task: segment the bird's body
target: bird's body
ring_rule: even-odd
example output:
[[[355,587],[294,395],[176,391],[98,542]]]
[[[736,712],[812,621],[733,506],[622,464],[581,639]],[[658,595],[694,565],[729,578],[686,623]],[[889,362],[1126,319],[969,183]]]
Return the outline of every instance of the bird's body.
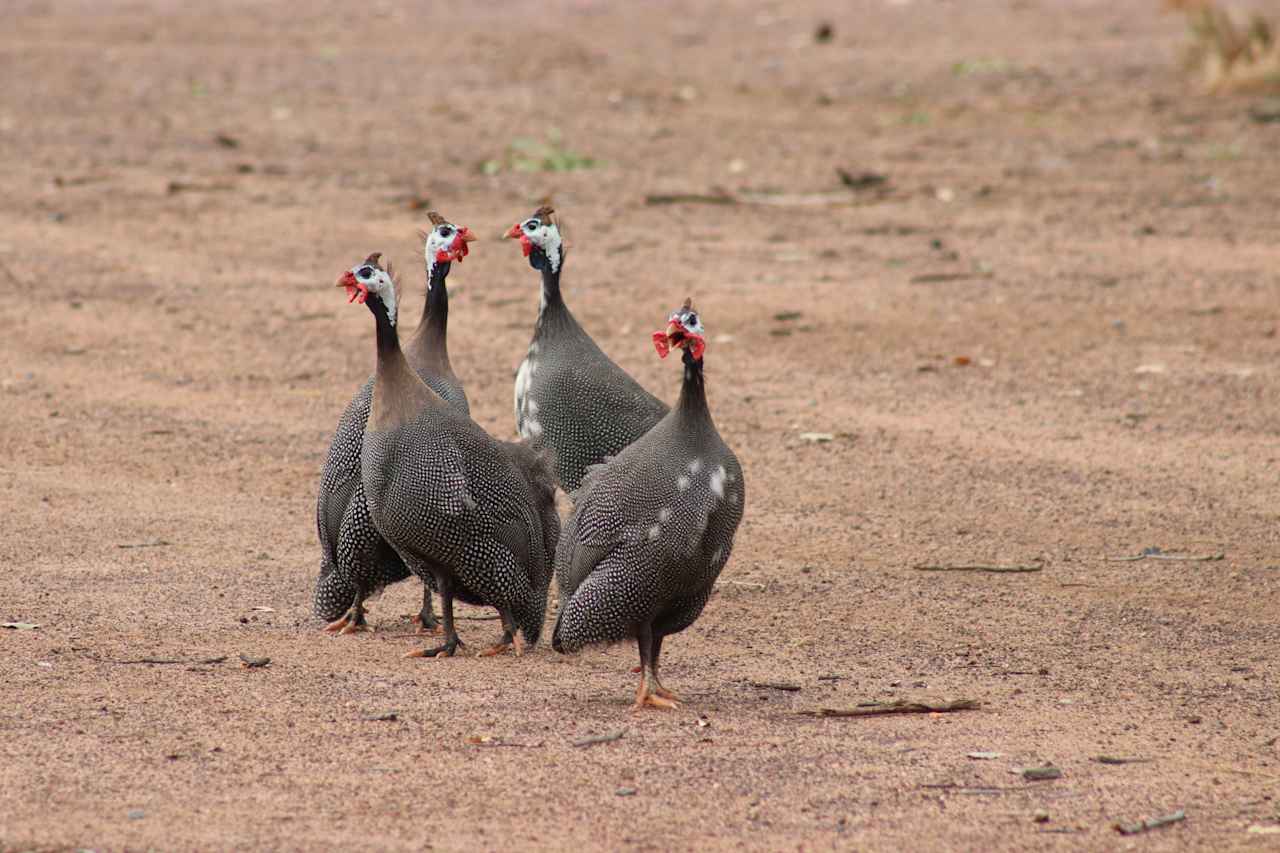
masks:
[[[671,705],[673,698],[657,680],[658,660],[663,638],[686,628],[698,618],[729,555],[743,511],[744,483],[738,459],[719,436],[707,407],[701,360],[686,349],[684,379],[679,402],[664,419],[612,460],[591,470],[574,496],[574,505],[557,549],[556,568],[561,604],[552,642],[557,651],[570,652],[591,644],[637,639],[643,672],[637,704]]]
[[[362,471],[373,520],[413,573],[436,582],[439,593],[473,604],[494,606],[503,616],[505,629],[520,628],[528,641],[536,642],[541,632],[559,523],[554,511],[554,476],[526,446],[496,443],[479,426],[436,401],[418,399],[418,412],[397,411],[394,419],[381,424],[372,420],[365,436]]]
[[[361,476],[361,456],[364,432],[370,413],[375,378],[371,376],[356,394],[344,412],[330,446],[321,479],[317,501],[317,527],[322,550],[322,563],[313,598],[315,614],[337,630],[360,630],[364,625],[364,601],[386,586],[410,577],[411,572],[378,532],[370,517]],[[448,293],[445,281],[451,262],[440,262],[427,247],[427,292],[422,319],[404,348],[405,357],[418,376],[443,399],[466,415],[470,407],[462,384],[452,369],[447,348]],[[416,619],[425,630],[435,627],[429,584],[423,590],[423,605]]]
[[[557,227],[549,218],[551,211],[543,207],[530,219],[512,228],[508,235],[520,239],[534,268],[542,273],[541,303],[532,341],[516,376],[514,400],[518,434],[536,446],[553,450],[560,484],[567,492],[579,488],[586,469],[615,455],[651,429],[669,411],[667,406],[639,385],[631,376],[613,362],[576,320],[561,296],[560,286],[563,252]]]
[[[366,287],[367,300],[377,322],[378,361],[370,415],[365,430],[361,460],[362,483],[373,524],[414,575],[435,582],[442,599],[445,645],[425,654],[452,654],[458,645],[452,610],[453,599],[496,607],[508,635],[496,649],[514,643],[518,651],[517,629],[533,644],[540,636],[560,523],[554,509],[554,476],[544,456],[525,446],[496,441],[468,417],[454,409],[418,377],[403,354],[383,300],[395,298]],[[348,274],[353,289],[365,283]]]

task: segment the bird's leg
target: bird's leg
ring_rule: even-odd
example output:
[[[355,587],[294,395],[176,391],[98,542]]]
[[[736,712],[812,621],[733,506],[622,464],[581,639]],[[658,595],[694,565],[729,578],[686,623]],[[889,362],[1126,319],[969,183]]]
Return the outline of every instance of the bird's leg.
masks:
[[[441,597],[443,622],[445,640],[442,645],[434,648],[417,650],[407,653],[405,657],[450,657],[454,655],[458,647],[463,645],[456,632],[454,623],[452,578],[441,572],[436,575],[439,593]]]
[[[651,665],[653,693],[660,697],[677,703],[681,701],[677,695],[663,687],[659,679],[659,658],[664,635],[658,634],[653,637],[651,659]]]
[[[657,690],[661,689],[654,670],[654,641],[651,624],[645,623],[638,628],[636,637],[641,661],[641,676],[632,710],[637,712],[647,706],[663,709],[675,709],[680,707],[677,700],[660,695]]]
[[[371,630],[366,622],[362,596],[358,594],[351,608],[339,619],[328,624],[324,630],[329,633],[348,634],[367,631]]]
[[[421,610],[412,620],[413,624],[418,625],[416,633],[428,635],[439,635],[444,632],[439,622],[434,615],[432,605],[430,588],[424,581],[423,588],[423,602]]]
[[[499,608],[499,613],[504,629],[502,637],[498,643],[477,653],[477,657],[495,656],[514,649],[516,656],[522,656],[524,647],[524,641],[519,635],[513,618],[507,610]]]

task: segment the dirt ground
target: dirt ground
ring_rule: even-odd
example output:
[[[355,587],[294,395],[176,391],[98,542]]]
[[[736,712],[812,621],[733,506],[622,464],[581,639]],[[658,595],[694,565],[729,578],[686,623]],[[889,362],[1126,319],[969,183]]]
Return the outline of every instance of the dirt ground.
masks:
[[[0,39],[0,479],[0,620],[40,625],[0,631],[0,849],[793,849],[797,850],[1280,849],[1280,239],[1280,125],[1250,120],[1251,99],[1197,96],[1176,68],[1185,26],[1144,0],[893,0],[627,4],[586,2],[269,4],[10,0]],[[510,437],[512,377],[533,329],[539,280],[500,233],[549,195],[571,228],[565,298],[603,347],[660,397],[675,398],[679,369],[654,357],[647,335],[690,293],[708,325],[708,382],[715,419],[745,468],[748,509],[720,587],[698,624],[666,644],[664,679],[688,701],[680,712],[631,714],[633,645],[565,659],[543,644],[521,659],[403,660],[417,584],[393,587],[373,607],[374,635],[330,638],[309,611],[319,559],[312,514],[319,466],[340,412],[373,363],[372,320],[331,285],[339,271],[380,250],[404,270],[406,316],[416,319],[423,294],[417,198],[483,237],[452,277],[451,352],[481,425]],[[797,711],[920,696],[977,699],[979,711],[813,720]],[[523,138],[596,162],[574,171],[521,171]],[[1042,565],[1021,574],[917,572],[920,563]],[[1186,821],[1125,839],[1111,825],[1181,810]],[[482,609],[464,608],[463,637],[477,645],[499,633]],[[724,192],[739,203],[646,204],[647,195]],[[1108,561],[1149,548],[1220,561]],[[1049,764],[1062,778],[1029,783],[1013,771]],[[844,188],[836,169],[887,177]],[[619,741],[576,748],[575,739],[622,730]],[[238,655],[270,656],[267,668],[242,668]]]

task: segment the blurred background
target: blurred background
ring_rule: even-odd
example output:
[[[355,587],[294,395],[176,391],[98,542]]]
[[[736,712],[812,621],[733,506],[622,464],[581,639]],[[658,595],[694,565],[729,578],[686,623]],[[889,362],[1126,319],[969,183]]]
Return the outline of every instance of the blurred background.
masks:
[[[1275,3],[1138,0],[965,0],[311,3],[5,0],[0,38],[0,282],[0,617],[40,629],[1,631],[0,673],[13,698],[1,722],[18,759],[0,766],[0,818],[0,843],[281,847],[367,830],[371,846],[418,845],[411,782],[464,784],[436,826],[485,848],[482,819],[536,828],[544,842],[644,845],[633,818],[660,815],[675,848],[754,831],[760,845],[851,837],[868,847],[1028,845],[999,828],[1041,801],[964,798],[922,806],[917,784],[981,776],[964,751],[1000,749],[1012,761],[1055,760],[1068,771],[1054,815],[1102,845],[1114,837],[1103,818],[1183,805],[1200,809],[1178,837],[1207,846],[1273,813],[1246,775],[1202,773],[1204,761],[1254,768],[1273,760],[1278,598],[1280,350],[1280,114]],[[482,238],[451,275],[450,351],[478,421],[497,436],[513,436],[512,381],[536,319],[538,278],[501,233],[549,199],[568,231],[565,300],[605,351],[661,398],[674,398],[679,371],[653,357],[648,335],[689,294],[707,326],[711,409],[747,472],[747,514],[721,592],[669,656],[670,675],[715,722],[720,752],[689,750],[690,717],[655,720],[612,752],[471,749],[465,737],[539,730],[546,739],[614,724],[629,648],[565,665],[547,651],[476,674],[406,668],[386,632],[347,645],[322,642],[308,608],[318,557],[313,518],[316,479],[339,413],[373,366],[372,322],[331,286],[339,272],[378,250],[401,270],[403,316],[418,319],[424,285],[419,229],[432,208]],[[980,697],[991,710],[956,723],[904,722],[898,729],[775,728],[820,698],[889,697],[916,684]],[[275,658],[270,676],[113,665],[144,653],[179,660],[240,650]],[[923,574],[915,564],[1040,565],[1019,575]],[[1161,759],[1133,776],[1088,762],[1101,749]],[[383,628],[416,607],[405,583],[374,611]],[[372,731],[361,721],[391,706],[419,721]],[[1112,562],[1153,548],[1213,560]],[[803,683],[802,692],[760,692],[750,684],[772,678]],[[535,804],[509,796],[512,777],[545,792]],[[642,790],[623,810],[617,786]],[[130,807],[167,820],[125,820]],[[389,775],[366,775],[371,752]],[[1008,784],[1003,763],[983,784]]]

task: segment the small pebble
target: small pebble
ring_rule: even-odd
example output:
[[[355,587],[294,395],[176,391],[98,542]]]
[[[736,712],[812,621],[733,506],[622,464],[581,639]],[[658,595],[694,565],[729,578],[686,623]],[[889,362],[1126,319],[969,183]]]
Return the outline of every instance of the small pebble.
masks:
[[[128,811],[127,816],[128,820],[142,820],[145,816],[145,812],[141,809],[133,809]]]
[[[633,796],[637,793],[637,789],[632,787],[619,787],[616,791],[616,795],[620,797]]]
[[[1038,809],[1034,811],[1032,818],[1033,822],[1038,823],[1048,823],[1050,819],[1049,811],[1042,809]]]

